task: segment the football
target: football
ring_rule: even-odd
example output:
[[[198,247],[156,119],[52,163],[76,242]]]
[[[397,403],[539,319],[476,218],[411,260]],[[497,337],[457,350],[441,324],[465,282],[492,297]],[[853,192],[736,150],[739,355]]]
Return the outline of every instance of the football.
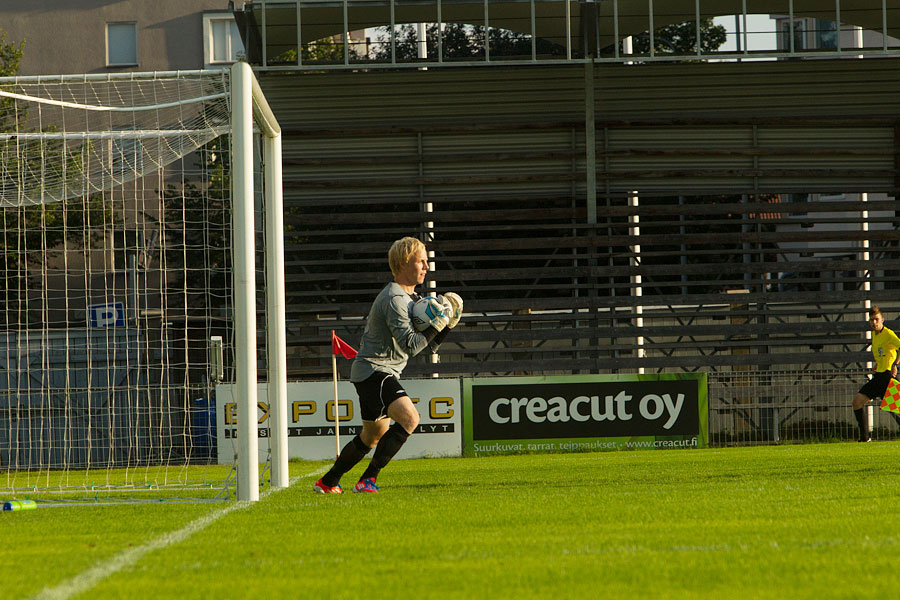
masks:
[[[446,309],[440,301],[436,297],[430,296],[426,296],[413,303],[410,309],[410,318],[416,331],[423,331],[429,327],[435,318],[442,316],[446,318]]]

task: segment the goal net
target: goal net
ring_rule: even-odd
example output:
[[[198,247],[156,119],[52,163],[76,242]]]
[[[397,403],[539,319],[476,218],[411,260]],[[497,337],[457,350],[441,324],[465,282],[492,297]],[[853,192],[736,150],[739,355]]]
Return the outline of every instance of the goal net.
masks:
[[[223,489],[234,457],[216,456],[214,393],[216,381],[235,379],[232,202],[232,73],[225,71],[0,79],[0,268],[2,272],[0,339],[0,491],[135,490],[162,488],[172,490]],[[263,171],[259,151],[255,160],[239,166]],[[260,234],[263,205],[252,201]],[[266,181],[255,185],[261,198]]]

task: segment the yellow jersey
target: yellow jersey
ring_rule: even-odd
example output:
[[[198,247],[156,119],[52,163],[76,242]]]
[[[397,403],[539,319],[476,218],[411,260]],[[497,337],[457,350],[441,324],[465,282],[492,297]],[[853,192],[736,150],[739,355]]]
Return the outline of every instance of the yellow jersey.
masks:
[[[873,333],[872,342],[872,350],[876,364],[875,372],[889,371],[897,360],[897,350],[900,349],[900,338],[889,328],[883,327],[881,331]]]

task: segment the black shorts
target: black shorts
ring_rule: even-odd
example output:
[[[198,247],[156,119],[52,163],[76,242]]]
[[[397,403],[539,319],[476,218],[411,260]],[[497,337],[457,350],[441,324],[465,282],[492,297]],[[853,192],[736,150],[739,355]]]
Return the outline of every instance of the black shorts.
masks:
[[[883,371],[875,373],[869,381],[860,388],[859,392],[871,399],[878,398],[882,398],[884,393],[892,377],[892,371]]]
[[[376,372],[364,381],[354,383],[359,397],[361,417],[363,421],[375,421],[387,416],[388,406],[397,398],[408,395],[395,376],[381,372]]]

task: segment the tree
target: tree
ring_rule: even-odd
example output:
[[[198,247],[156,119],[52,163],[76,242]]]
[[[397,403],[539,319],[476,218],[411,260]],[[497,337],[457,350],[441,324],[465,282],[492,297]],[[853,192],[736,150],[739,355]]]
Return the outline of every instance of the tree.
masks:
[[[668,25],[654,30],[654,53],[661,54],[687,54],[696,53],[697,47],[697,25],[694,21]],[[711,17],[700,20],[700,49],[702,54],[717,50],[727,40],[727,31],[724,26],[714,25]],[[634,37],[633,49],[636,54],[650,54],[650,37],[648,31]]]
[[[5,32],[0,31],[0,76],[13,76],[18,73],[19,63],[24,54],[24,40],[17,45],[14,43],[7,43]]]
[[[426,45],[428,57],[435,59],[438,55],[438,40],[440,39],[444,59],[476,59],[485,55],[484,45],[485,31],[484,26],[453,23],[444,24],[440,31],[436,23],[428,23],[426,27]],[[488,35],[490,55],[494,57],[531,56],[531,36],[503,29],[491,28]],[[396,60],[413,61],[418,57],[418,40],[415,24],[399,25],[395,38]],[[377,32],[377,40],[380,45],[373,58],[377,61],[391,61],[391,44],[390,27],[378,27]],[[565,48],[543,39],[537,39],[535,45],[538,54],[560,56],[565,54]]]
[[[342,42],[335,41],[334,36],[312,41],[302,45],[302,59],[304,63],[317,62],[344,62],[344,46]],[[281,53],[276,57],[268,60],[268,65],[296,65],[298,53],[296,47]],[[356,49],[350,46],[347,51],[351,60],[359,59]]]
[[[485,27],[478,25],[470,25],[455,23],[444,24],[439,32],[437,24],[431,23],[426,25],[426,45],[428,57],[435,58],[438,54],[438,39],[441,35],[443,59],[476,59],[484,57]],[[661,27],[654,31],[655,54],[690,54],[696,52],[697,36],[697,25],[693,21]],[[532,39],[530,35],[504,29],[490,28],[488,36],[491,57],[531,57]],[[418,39],[415,24],[398,25],[394,40],[397,61],[414,61],[418,56]],[[700,20],[701,52],[713,52],[726,41],[727,31],[722,25],[714,25],[711,18]],[[377,30],[377,41],[380,46],[373,57],[377,61],[391,61],[391,28],[380,26]],[[535,52],[541,56],[562,56],[566,54],[566,47],[538,37],[535,43]],[[650,43],[649,32],[635,36],[633,49],[636,54],[648,54]],[[602,54],[611,54],[611,48],[607,48]]]
[[[16,75],[18,73],[19,63],[24,54],[24,40],[18,44],[6,42],[6,36],[5,32],[0,31],[0,76],[4,77]],[[5,131],[11,131],[10,126],[10,122],[14,117],[14,112],[15,100],[4,97],[0,99],[0,130]]]

